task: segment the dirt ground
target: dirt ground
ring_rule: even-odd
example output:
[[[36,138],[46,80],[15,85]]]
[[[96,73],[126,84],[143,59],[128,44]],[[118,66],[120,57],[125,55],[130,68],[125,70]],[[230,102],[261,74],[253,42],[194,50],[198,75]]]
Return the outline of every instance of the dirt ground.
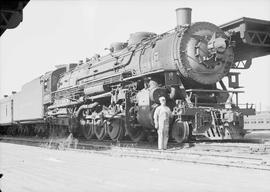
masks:
[[[98,191],[118,191],[183,191],[211,191],[215,192],[219,191],[226,192],[235,191],[239,192],[243,191],[247,192],[270,191],[270,185],[269,181],[270,175],[270,171],[263,171],[247,169],[225,167],[168,161],[164,160],[150,160],[146,159],[113,157],[97,154],[72,151],[63,151],[4,143],[0,143],[0,173],[4,174],[0,181],[0,187],[3,192],[49,192],[58,192],[63,191],[67,192],[78,191],[82,192],[85,191],[93,192]]]

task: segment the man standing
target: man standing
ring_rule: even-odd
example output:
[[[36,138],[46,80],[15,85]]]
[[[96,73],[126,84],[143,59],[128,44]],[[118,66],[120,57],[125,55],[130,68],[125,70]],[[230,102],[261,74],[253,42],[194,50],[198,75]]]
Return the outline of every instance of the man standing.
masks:
[[[154,119],[155,127],[158,131],[158,149],[167,149],[168,136],[169,128],[169,121],[172,114],[170,108],[166,106],[166,100],[163,96],[159,98],[159,100],[161,105],[157,107],[154,113]]]

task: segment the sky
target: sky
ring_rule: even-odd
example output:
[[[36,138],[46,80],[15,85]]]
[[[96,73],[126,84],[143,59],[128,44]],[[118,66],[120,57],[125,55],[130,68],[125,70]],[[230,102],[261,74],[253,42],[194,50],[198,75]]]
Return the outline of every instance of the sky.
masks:
[[[131,32],[146,31],[158,33],[162,33],[174,28],[176,25],[175,9],[181,7],[188,7],[192,8],[192,22],[201,21],[207,21],[219,25],[226,23],[244,16],[254,18],[266,20],[270,20],[270,0],[258,0],[254,1],[234,0],[168,0],[164,1],[160,0],[87,0],[31,0],[23,11],[23,21],[16,29],[8,30],[0,37],[0,98],[5,94],[11,94],[11,91],[19,91],[22,85],[43,74],[48,71],[53,70],[55,65],[72,63],[92,56],[96,53],[103,54],[109,53],[103,49],[109,47],[111,42],[126,42]],[[240,85],[244,87],[245,93],[241,95],[239,103],[252,103],[256,104],[257,110],[270,110],[270,56],[265,56],[260,58],[254,59],[250,69],[241,71],[240,80]]]

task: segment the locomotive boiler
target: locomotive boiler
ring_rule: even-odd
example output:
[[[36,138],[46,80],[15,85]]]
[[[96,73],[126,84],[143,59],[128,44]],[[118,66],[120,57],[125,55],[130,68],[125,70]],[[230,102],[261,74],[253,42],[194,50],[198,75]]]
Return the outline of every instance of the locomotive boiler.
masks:
[[[108,136],[113,140],[119,140],[127,134],[133,141],[138,141],[145,137],[152,138],[155,132],[153,124],[153,114],[159,103],[158,99],[161,95],[167,98],[167,104],[173,112],[174,117],[171,122],[171,135],[177,142],[182,142],[193,136],[199,136],[211,139],[235,138],[243,134],[243,121],[242,114],[231,108],[225,109],[225,104],[229,97],[229,93],[222,81],[223,77],[227,75],[234,60],[233,43],[230,38],[217,26],[208,22],[199,22],[191,23],[191,8],[180,8],[176,10],[177,20],[177,28],[159,35],[148,32],[139,32],[131,34],[127,42],[120,42],[112,43],[109,49],[110,53],[104,56],[96,55],[86,61],[74,66],[70,66],[57,83],[57,89],[51,93],[51,99],[47,106],[46,118],[52,129],[56,130],[64,126],[68,127],[70,132],[77,133],[81,131],[86,139],[96,137],[101,140]],[[224,90],[216,89],[218,81]]]

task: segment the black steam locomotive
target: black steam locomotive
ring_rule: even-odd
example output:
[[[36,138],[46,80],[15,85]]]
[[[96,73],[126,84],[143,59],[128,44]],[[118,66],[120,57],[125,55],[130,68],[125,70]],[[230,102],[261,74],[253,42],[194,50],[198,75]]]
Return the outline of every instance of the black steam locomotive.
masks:
[[[177,28],[159,35],[147,32],[139,32],[131,34],[128,41],[112,43],[109,49],[109,54],[104,56],[96,55],[79,64],[59,65],[56,70],[49,72],[25,85],[21,91],[3,99],[0,103],[0,125],[7,128],[8,132],[14,134],[22,133],[27,134],[41,134],[64,135],[68,132],[83,136],[87,139],[95,138],[102,140],[108,136],[114,141],[121,140],[124,136],[128,136],[134,141],[139,141],[144,138],[152,139],[156,133],[153,124],[153,114],[159,103],[159,97],[164,96],[173,114],[173,119],[171,119],[170,137],[180,143],[192,139],[213,139],[217,140],[241,138],[245,134],[243,116],[254,113],[254,109],[247,108],[241,109],[238,105],[237,96],[235,104],[232,100],[233,95],[238,96],[239,91],[228,91],[222,79],[227,76],[229,80],[229,87],[238,88],[238,73],[231,73],[230,69],[234,67],[236,60],[234,56],[235,44],[232,33],[228,33],[212,23],[204,22],[191,23],[191,8],[180,8],[176,10],[177,16]]]

